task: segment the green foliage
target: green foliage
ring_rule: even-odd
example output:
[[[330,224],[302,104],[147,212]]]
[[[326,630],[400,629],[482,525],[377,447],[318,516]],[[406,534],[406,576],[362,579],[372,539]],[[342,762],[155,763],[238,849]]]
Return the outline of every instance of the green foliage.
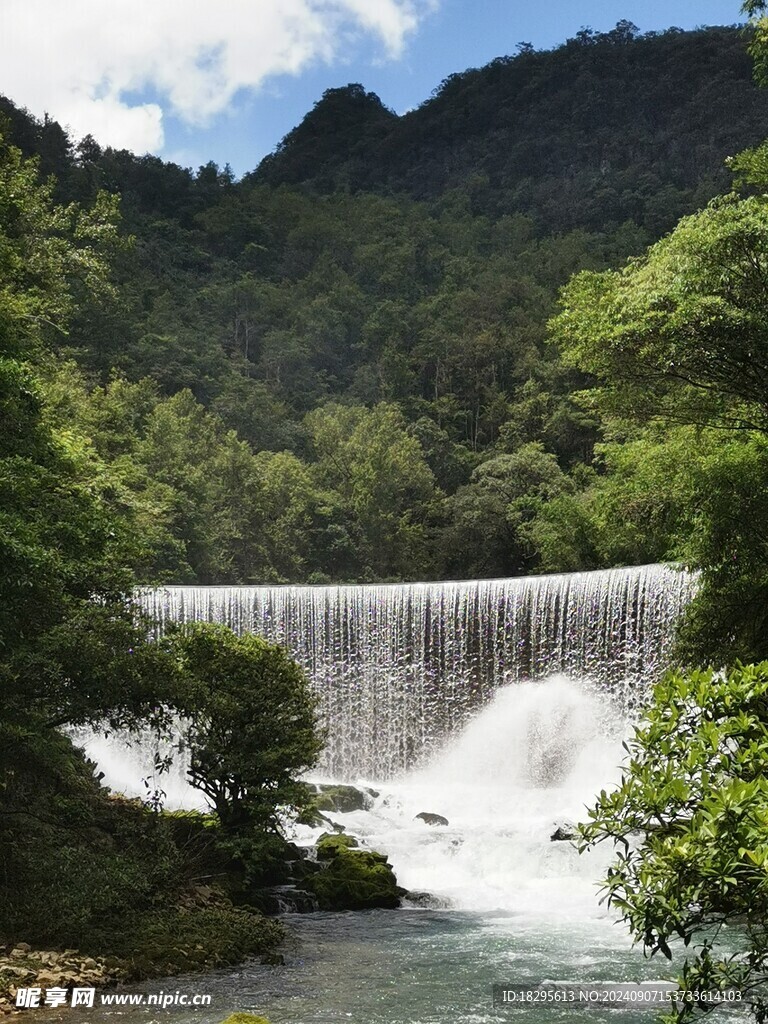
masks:
[[[744,0],[741,7],[742,12],[749,16],[753,33],[750,45],[750,53],[753,59],[755,80],[763,87],[768,83],[768,17],[766,17],[766,3],[762,0]]]
[[[321,835],[317,842],[317,856],[318,860],[331,860],[349,850],[360,847],[356,837],[346,834],[334,834],[326,833]]]
[[[200,622],[172,632],[163,643],[179,660],[182,674],[188,679],[188,702],[181,710],[185,713],[184,744],[189,753],[189,774],[192,785],[201,790],[211,803],[226,832],[276,830],[276,814],[280,806],[303,806],[307,788],[297,783],[297,777],[314,765],[324,743],[316,724],[316,700],[303,673],[283,649],[250,634],[239,637],[224,627]]]
[[[300,124],[280,144],[274,154],[266,158],[263,166],[265,175],[272,164],[275,168],[274,176],[280,181],[295,184],[317,175],[318,166],[322,164],[324,181],[332,188],[336,185],[353,189],[360,186],[360,179],[367,169],[371,149],[386,136],[397,118],[394,113],[386,109],[374,93],[368,92],[359,84],[351,84],[345,87],[325,90],[322,98]]]
[[[99,296],[110,292],[104,255],[117,245],[117,199],[100,192],[89,210],[73,204],[63,207],[53,203],[53,183],[39,183],[36,163],[22,159],[21,152],[0,135],[0,311],[1,317],[0,342],[4,355],[27,350],[37,339],[51,337],[51,332],[66,332],[78,299],[88,292]]]
[[[720,28],[640,34],[630,22],[622,22],[604,34],[586,29],[554,50],[499,57],[488,65],[449,75],[426,103],[398,118],[386,113],[376,99],[355,86],[330,91],[250,177],[259,183],[300,185],[319,193],[364,190],[470,204],[474,211],[496,218],[507,213],[527,213],[554,234],[582,226],[592,231],[631,220],[658,236],[727,185],[723,159],[766,136],[766,101],[751,80],[750,61],[742,32]]]
[[[127,525],[103,498],[110,485],[85,438],[73,430],[51,424],[44,412],[44,387],[35,368],[22,358],[36,353],[49,328],[66,329],[81,290],[106,288],[106,269],[96,243],[114,238],[114,204],[99,202],[88,215],[73,206],[61,211],[51,203],[51,187],[35,184],[35,167],[21,160],[18,151],[4,145],[0,149],[0,248],[4,255],[4,285],[0,293],[0,318],[4,324],[0,362],[0,551],[0,681],[3,687],[5,716],[16,722],[33,713],[44,726],[111,719],[126,721],[158,707],[158,694],[169,681],[161,654],[152,646],[126,599],[134,580],[126,565],[132,554]]]
[[[4,714],[0,726],[3,770],[0,781],[0,934],[3,941],[25,940],[34,943],[109,951],[109,936],[126,929],[133,916],[151,911],[160,894],[176,891],[183,873],[183,860],[168,830],[141,803],[111,799],[94,778],[94,765],[86,761],[68,738],[42,729],[32,713],[23,724],[9,722]]]
[[[716,431],[705,431],[688,426],[663,429],[657,426],[635,431],[628,437],[596,446],[595,469],[574,475],[574,486],[539,509],[527,531],[530,541],[540,554],[542,568],[549,571],[572,571],[615,565],[673,561],[697,564],[701,554],[698,549],[703,525],[701,491],[711,485],[707,466],[728,451],[730,439]]]
[[[768,981],[768,942],[764,925],[768,910],[766,825],[768,821],[768,782],[764,775],[768,749],[768,662],[720,671],[671,672],[655,688],[652,700],[630,743],[620,787],[610,792],[603,791],[588,823],[579,827],[584,848],[606,840],[616,843],[619,850],[604,882],[605,895],[649,953],[672,957],[675,939],[681,940],[686,954],[680,986],[691,992],[733,987],[742,991],[760,1021],[768,1008],[756,987]],[[695,1000],[679,1004],[671,1019],[684,1020],[700,1011]],[[744,941],[726,941],[729,925]]]
[[[713,202],[705,211],[682,220],[673,233],[652,247],[644,257],[633,260],[622,270],[600,274],[582,272],[562,292],[563,311],[551,323],[553,334],[567,359],[608,383],[601,397],[611,411],[632,415],[663,415],[668,421],[717,422],[730,427],[765,427],[766,394],[764,385],[768,364],[764,295],[765,275],[763,259],[768,241],[768,206],[763,198],[727,196]]]
[[[558,498],[542,510],[528,532],[546,568],[573,568],[672,559],[703,570],[701,585],[681,631],[679,654],[688,661],[760,660],[768,654],[768,625],[765,616],[768,557],[761,528],[766,482],[766,378],[768,359],[763,263],[768,240],[768,207],[762,195],[741,199],[731,194],[681,222],[674,232],[618,272],[578,274],[562,292],[562,311],[550,325],[567,361],[595,375],[595,386],[582,399],[601,413],[610,441],[596,448],[597,466],[605,475],[584,477],[577,495]]]
[[[768,655],[768,550],[765,541],[767,527],[765,494],[768,487],[768,439],[762,434],[727,441],[717,446],[704,460],[701,476],[701,488],[691,500],[691,509],[699,508],[698,515],[689,516],[697,526],[690,540],[691,561],[703,570],[699,595],[689,610],[680,633],[680,651],[690,661],[729,664],[737,659],[758,661]]]
[[[259,172],[239,182],[210,164],[193,173],[157,159],[101,149],[89,139],[74,149],[54,122],[39,123],[5,103],[13,136],[57,175],[55,195],[96,213],[100,187],[121,194],[124,222],[137,241],[113,253],[113,292],[107,302],[79,290],[66,333],[48,330],[48,342],[85,369],[76,402],[65,394],[73,371],[47,367],[47,388],[59,393],[57,428],[77,424],[110,481],[103,500],[131,523],[133,549],[124,556],[144,581],[285,582],[421,578],[448,572],[443,552],[451,552],[451,575],[496,575],[539,567],[526,522],[508,524],[495,511],[492,550],[483,552],[474,526],[492,489],[469,481],[480,464],[540,442],[564,472],[592,459],[597,417],[577,407],[569,393],[586,383],[582,374],[562,366],[543,336],[556,291],[577,270],[597,271],[621,261],[716,191],[722,156],[759,141],[762,97],[751,85],[740,34],[721,30],[641,36],[623,24],[607,34],[586,32],[551,53],[528,53],[450,78],[421,110],[398,119],[358,85],[330,91]],[[386,406],[370,430],[370,451],[356,453],[349,469],[335,473],[314,435],[325,410],[337,406],[337,422],[366,442],[367,416]],[[467,527],[474,536],[464,558],[456,541]],[[430,476],[400,430],[419,445]],[[510,553],[504,531],[515,534]],[[390,436],[392,459],[382,452]]]
[[[142,917],[131,929],[113,938],[109,949],[124,962],[131,976],[136,978],[192,972],[237,964],[253,956],[271,960],[285,936],[284,927],[277,921],[268,919],[248,909],[224,905],[206,908],[162,910]]]
[[[97,196],[89,209],[53,204],[53,184],[38,185],[35,167],[3,143],[0,156],[0,609],[0,940],[67,946],[123,958],[134,975],[222,964],[273,949],[280,929],[225,902],[199,909],[178,903],[202,862],[222,856],[199,836],[183,846],[176,842],[177,827],[138,802],[112,799],[94,775],[94,767],[59,729],[79,725],[126,727],[167,724],[174,709],[202,708],[204,685],[187,656],[182,669],[177,651],[155,641],[151,625],[132,604],[136,579],[128,566],[157,565],[162,553],[175,566],[181,555],[173,516],[176,493],[164,479],[153,431],[159,419],[169,438],[179,405],[197,444],[212,436],[210,462],[230,453],[255,457],[184,394],[164,408],[152,384],[119,382],[91,391],[79,371],[51,357],[52,338],[69,330],[83,312],[113,298],[104,251],[115,247],[115,202]],[[297,742],[311,743],[298,720]]]
[[[554,455],[546,452],[540,442],[522,444],[513,454],[500,454],[481,463],[473,472],[470,483],[458,489],[449,501],[450,524],[442,534],[446,544],[445,567],[449,576],[458,573],[481,577],[495,574],[503,576],[524,574],[537,564],[536,550],[529,542],[528,525],[548,502],[571,490],[571,483],[560,468]]]
[[[380,403],[370,411],[361,407],[325,406],[307,416],[307,422],[317,460],[316,473],[320,484],[338,494],[342,514],[347,516],[356,526],[355,544],[364,574],[376,578],[391,575],[399,578],[424,571],[428,524],[439,493],[420,444],[408,431],[403,416],[395,406]]]

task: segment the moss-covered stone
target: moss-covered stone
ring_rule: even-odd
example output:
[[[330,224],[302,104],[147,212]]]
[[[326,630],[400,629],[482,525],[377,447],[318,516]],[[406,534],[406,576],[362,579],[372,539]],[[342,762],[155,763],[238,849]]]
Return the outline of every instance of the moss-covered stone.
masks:
[[[266,1018],[248,1013],[243,1012],[239,1012],[229,1016],[220,1024],[269,1024]]]
[[[352,836],[324,836],[318,847],[318,857],[321,857],[320,846],[322,846],[322,858],[328,862],[326,868],[305,882],[306,887],[316,895],[320,908],[324,910],[352,910],[376,908],[397,908],[405,891],[398,886],[394,873],[385,856],[377,852],[351,848],[358,845]]]
[[[302,811],[300,815],[296,818],[298,824],[304,825],[315,828],[321,827],[332,830],[337,833],[342,833],[346,831],[344,826],[336,822],[317,809],[314,803],[310,803]]]
[[[372,805],[374,797],[378,795],[372,790],[362,789],[349,785],[319,785],[317,794],[313,797],[314,806],[320,811],[329,811],[339,813],[347,813],[366,809]]]
[[[341,852],[359,847],[358,840],[353,836],[346,834],[335,834],[325,833],[318,838],[317,847],[317,856],[318,860],[331,860]]]

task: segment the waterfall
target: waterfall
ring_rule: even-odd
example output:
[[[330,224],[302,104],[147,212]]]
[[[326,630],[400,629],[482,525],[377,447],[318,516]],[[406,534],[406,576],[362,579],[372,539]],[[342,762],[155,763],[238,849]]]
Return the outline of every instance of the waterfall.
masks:
[[[626,723],[616,710],[611,695],[582,681],[555,676],[501,687],[490,701],[422,767],[405,776],[376,786],[379,795],[365,811],[330,815],[367,847],[388,853],[400,883],[408,889],[432,892],[454,909],[514,912],[518,933],[523,923],[538,928],[543,920],[571,923],[602,916],[596,904],[595,882],[613,855],[609,844],[588,856],[580,856],[570,842],[551,842],[555,829],[585,819],[584,809],[602,788],[611,788],[618,779]],[[449,824],[429,827],[416,816],[425,811],[442,815]],[[322,829],[300,832],[300,841],[310,841]]]
[[[251,631],[286,647],[307,672],[321,698],[321,713],[329,739],[321,769],[336,779],[388,779],[420,765],[507,684],[559,674],[588,681],[593,688],[613,694],[613,704],[627,713],[650,683],[667,666],[674,626],[695,589],[695,577],[672,567],[653,565],[591,572],[498,580],[353,586],[167,587],[141,595],[144,607],[162,623],[203,620],[224,623],[239,632]]]

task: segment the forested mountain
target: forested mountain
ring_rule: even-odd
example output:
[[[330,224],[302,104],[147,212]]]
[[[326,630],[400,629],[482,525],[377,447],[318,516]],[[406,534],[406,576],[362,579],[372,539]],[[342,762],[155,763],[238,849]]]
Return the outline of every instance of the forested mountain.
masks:
[[[768,135],[768,103],[753,81],[743,33],[726,28],[639,34],[634,26],[624,21],[609,33],[584,30],[557,50],[539,53],[522,45],[517,56],[499,58],[486,66],[449,76],[423,105],[399,118],[386,112],[376,97],[358,85],[327,91],[318,104],[251,176],[255,182],[300,184],[320,193],[358,190],[406,194],[415,199],[434,199],[456,188],[470,195],[473,210],[494,216],[521,211],[549,231],[566,231],[578,226],[600,231],[630,219],[657,234],[672,227],[676,219],[728,185],[723,159]]]
[[[586,32],[550,53],[530,51],[451,77],[421,108],[399,119],[359,85],[330,91],[260,167],[241,181],[212,163],[193,171],[150,157],[101,148],[89,137],[75,146],[57,122],[36,120],[3,99],[5,144],[37,159],[58,203],[94,208],[109,194],[119,195],[120,231],[110,242],[111,289],[79,294],[66,333],[42,326],[48,416],[81,431],[113,479],[108,498],[131,518],[143,542],[134,566],[142,579],[214,582],[357,580],[506,575],[546,568],[578,568],[667,555],[664,535],[603,547],[588,530],[579,542],[547,533],[545,510],[575,500],[602,470],[593,449],[610,429],[594,407],[575,396],[591,382],[576,359],[566,365],[546,335],[558,292],[575,272],[616,267],[729,186],[723,158],[768,136],[768,93],[753,86],[744,32],[721,28],[641,36],[623,22],[606,35]]]

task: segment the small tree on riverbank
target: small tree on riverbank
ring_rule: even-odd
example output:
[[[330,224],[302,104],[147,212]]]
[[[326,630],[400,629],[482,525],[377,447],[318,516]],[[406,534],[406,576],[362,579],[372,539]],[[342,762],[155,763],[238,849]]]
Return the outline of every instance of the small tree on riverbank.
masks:
[[[679,1003],[670,1018],[680,1021],[707,1010],[694,993],[732,987],[742,991],[758,1022],[768,1018],[768,1001],[754,989],[768,980],[768,661],[754,666],[738,666],[726,672],[702,671],[670,673],[654,690],[653,699],[627,748],[628,756],[620,786],[612,792],[602,792],[588,824],[580,825],[583,850],[608,839],[618,845],[617,857],[604,882],[605,899],[627,922],[633,935],[651,955],[673,956],[670,943],[679,938],[686,950],[680,986],[692,993],[691,1001]],[[719,944],[722,929],[731,924],[742,939],[739,953],[726,952]]]
[[[189,687],[188,721],[183,736],[190,755],[189,774],[192,785],[206,795],[226,831],[252,826],[261,831],[275,831],[279,806],[302,807],[306,799],[306,789],[296,779],[316,764],[324,740],[317,726],[315,698],[305,674],[283,649],[253,635],[237,636],[223,626],[197,623],[172,633],[167,642],[177,655]]]

